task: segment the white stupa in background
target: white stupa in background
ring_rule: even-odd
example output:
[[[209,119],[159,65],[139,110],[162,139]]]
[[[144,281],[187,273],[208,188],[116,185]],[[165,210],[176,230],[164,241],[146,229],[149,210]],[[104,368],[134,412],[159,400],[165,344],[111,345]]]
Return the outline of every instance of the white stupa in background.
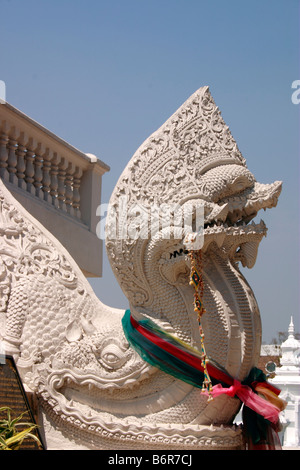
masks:
[[[284,399],[287,403],[286,409],[281,414],[281,420],[283,427],[281,434],[282,446],[286,448],[300,448],[300,341],[295,338],[293,318],[291,316],[291,319],[288,331],[288,339],[281,344],[281,352],[282,356],[280,360],[280,366],[275,368],[275,377],[268,380],[281,390],[280,397]]]

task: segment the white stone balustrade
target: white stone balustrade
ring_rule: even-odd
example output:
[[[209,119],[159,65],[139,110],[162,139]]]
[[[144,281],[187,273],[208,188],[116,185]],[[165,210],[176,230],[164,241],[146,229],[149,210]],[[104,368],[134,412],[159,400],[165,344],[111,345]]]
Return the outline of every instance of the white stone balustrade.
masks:
[[[8,188],[20,203],[56,237],[69,251],[87,276],[101,276],[101,265],[102,241],[98,239],[96,233],[97,219],[96,210],[101,201],[101,185],[102,175],[109,170],[108,166],[93,155],[81,152],[6,102],[0,105],[0,176]]]

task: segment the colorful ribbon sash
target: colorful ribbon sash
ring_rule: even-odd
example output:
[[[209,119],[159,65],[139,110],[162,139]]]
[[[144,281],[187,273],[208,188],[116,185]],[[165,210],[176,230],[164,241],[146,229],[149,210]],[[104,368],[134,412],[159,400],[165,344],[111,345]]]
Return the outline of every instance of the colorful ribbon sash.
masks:
[[[128,341],[145,361],[169,374],[201,389],[204,378],[204,370],[201,356],[198,350],[158,327],[155,323],[147,319],[136,321],[127,309],[122,320],[123,330]],[[246,414],[251,421],[260,421],[256,426],[252,426],[251,435],[257,434],[253,440],[257,443],[266,438],[268,423],[272,423],[273,427],[278,424],[280,411],[284,408],[284,402],[277,397],[281,391],[266,381],[266,377],[260,369],[253,368],[245,381],[241,382],[233,378],[217,364],[210,360],[206,366],[212,382],[212,396],[216,397],[222,394],[239,398],[247,409]]]

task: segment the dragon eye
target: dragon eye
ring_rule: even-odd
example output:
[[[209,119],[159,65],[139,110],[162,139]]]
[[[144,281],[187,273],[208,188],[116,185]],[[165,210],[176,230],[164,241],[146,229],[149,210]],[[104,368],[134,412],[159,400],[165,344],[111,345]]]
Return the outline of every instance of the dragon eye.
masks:
[[[100,359],[105,366],[110,369],[117,369],[121,367],[126,361],[126,356],[122,350],[115,344],[110,344],[105,347],[102,350]]]
[[[235,178],[237,179],[233,182],[232,187],[235,191],[241,191],[248,187],[250,183],[249,184],[249,179],[244,176],[240,176],[242,177]]]

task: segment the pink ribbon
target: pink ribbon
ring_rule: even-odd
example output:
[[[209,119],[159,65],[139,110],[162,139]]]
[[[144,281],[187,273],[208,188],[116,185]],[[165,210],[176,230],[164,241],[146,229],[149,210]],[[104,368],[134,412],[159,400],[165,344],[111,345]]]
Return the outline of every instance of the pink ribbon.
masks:
[[[279,415],[280,409],[255,393],[249,386],[241,384],[241,382],[234,379],[234,384],[228,388],[223,388],[221,384],[218,384],[212,387],[212,393],[213,398],[222,394],[226,394],[232,397],[236,396],[248,407],[268,420],[275,424],[278,422]]]

